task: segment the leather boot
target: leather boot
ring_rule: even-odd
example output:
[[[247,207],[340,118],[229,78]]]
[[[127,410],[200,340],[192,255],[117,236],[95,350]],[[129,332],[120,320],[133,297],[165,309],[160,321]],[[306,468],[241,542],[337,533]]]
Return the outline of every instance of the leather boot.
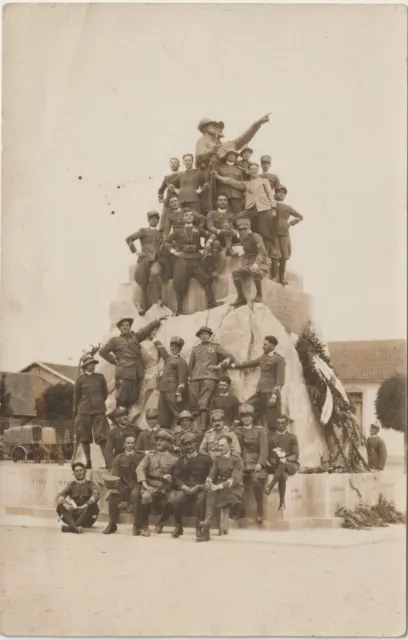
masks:
[[[180,293],[176,293],[176,297],[177,303],[176,301],[177,307],[176,312],[176,316],[181,315],[183,312],[183,301],[184,295]]]
[[[282,285],[286,285],[289,284],[285,280],[284,278],[285,274],[286,260],[284,259],[280,259],[279,264],[279,281]]]
[[[107,526],[103,532],[105,534],[112,534],[116,532],[117,530],[117,523],[116,525],[118,514],[118,507],[117,505],[112,503],[113,502],[109,502],[108,505],[109,518],[109,522]]]
[[[260,278],[256,278],[258,279],[254,280],[255,285],[256,289],[256,295],[253,300],[253,302],[258,303],[262,302],[262,282]]]
[[[138,312],[140,316],[144,316],[146,314],[147,308],[147,292],[145,289],[141,289],[140,292],[140,307],[139,312]]]
[[[243,285],[241,280],[234,280],[234,284],[237,290],[238,296],[236,300],[232,303],[231,304],[232,307],[237,307],[241,306],[246,305],[247,302],[244,295],[243,289]]]
[[[277,281],[278,279],[278,270],[279,260],[274,258],[272,258],[271,263],[271,279]]]

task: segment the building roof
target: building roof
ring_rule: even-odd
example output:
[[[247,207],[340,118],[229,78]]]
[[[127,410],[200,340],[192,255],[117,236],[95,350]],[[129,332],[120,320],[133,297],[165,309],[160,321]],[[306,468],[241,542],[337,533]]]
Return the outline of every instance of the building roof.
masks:
[[[40,367],[52,373],[61,378],[62,381],[74,383],[76,378],[78,377],[78,370],[77,366],[65,365],[37,361],[32,363],[24,368],[21,372],[26,372],[34,366]]]
[[[407,340],[378,340],[376,341],[347,341],[329,342],[328,347],[332,363],[341,381],[373,381],[382,381],[397,373],[407,374]]]
[[[5,372],[1,374],[1,380],[5,385],[4,391],[7,396],[7,403],[6,403],[14,416],[24,416],[31,417],[36,415],[36,400],[42,393],[44,389],[44,382],[38,374],[28,375],[24,373]]]

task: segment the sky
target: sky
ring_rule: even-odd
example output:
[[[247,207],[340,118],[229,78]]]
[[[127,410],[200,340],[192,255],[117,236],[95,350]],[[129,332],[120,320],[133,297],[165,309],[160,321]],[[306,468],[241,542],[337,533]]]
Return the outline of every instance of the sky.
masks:
[[[265,152],[273,156],[273,169],[288,188],[287,202],[304,215],[304,222],[292,230],[293,257],[289,266],[303,275],[306,291],[314,297],[314,316],[327,340],[384,339],[406,337],[406,9],[401,5],[284,5],[8,4],[3,14],[3,57],[1,345],[0,369],[16,371],[35,360],[76,364],[83,349],[100,341],[109,329],[109,308],[134,259],[123,239],[145,224],[145,212],[158,207],[157,191],[172,156],[194,151],[200,117],[224,120],[226,139],[236,137],[259,117],[271,111],[271,118],[254,139],[255,159]]]

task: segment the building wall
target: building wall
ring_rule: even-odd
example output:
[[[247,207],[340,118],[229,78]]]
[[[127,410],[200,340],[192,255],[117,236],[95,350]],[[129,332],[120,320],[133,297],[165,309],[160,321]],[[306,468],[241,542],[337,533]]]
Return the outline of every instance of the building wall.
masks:
[[[47,371],[43,368],[34,364],[33,366],[27,369],[25,373],[30,374],[38,374],[45,383],[46,383],[46,387],[54,386],[64,381],[58,376],[52,373]]]

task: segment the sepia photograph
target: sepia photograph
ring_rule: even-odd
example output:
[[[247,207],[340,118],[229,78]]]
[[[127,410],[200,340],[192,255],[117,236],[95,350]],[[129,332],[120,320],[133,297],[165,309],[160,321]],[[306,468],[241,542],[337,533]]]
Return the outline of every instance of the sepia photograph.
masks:
[[[2,126],[0,348],[0,632],[3,636],[104,637],[400,637],[406,634],[407,393],[407,66],[407,7],[400,4],[148,3],[10,3],[2,11]]]

